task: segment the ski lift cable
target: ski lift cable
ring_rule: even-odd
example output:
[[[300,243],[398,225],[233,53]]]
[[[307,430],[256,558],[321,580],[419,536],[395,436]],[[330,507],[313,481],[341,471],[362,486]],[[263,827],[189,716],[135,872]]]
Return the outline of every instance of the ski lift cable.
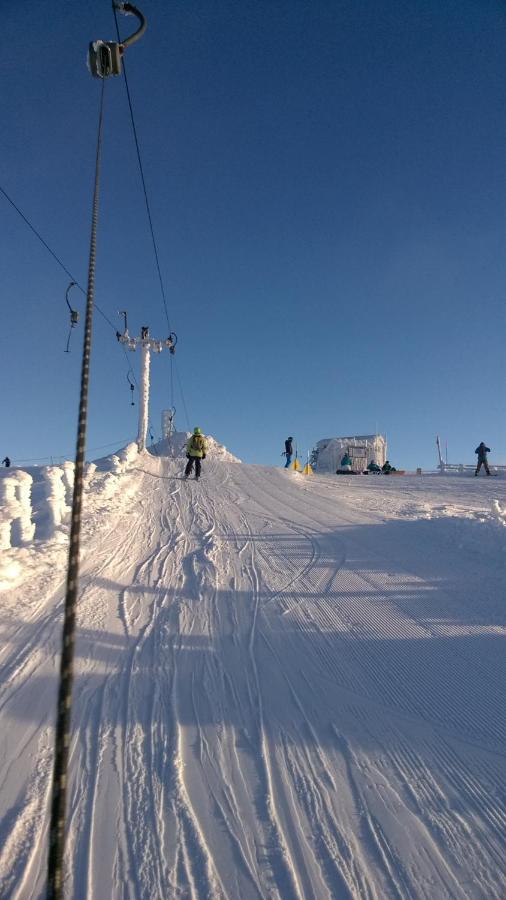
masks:
[[[100,97],[90,244],[85,327],[83,348],[74,482],[64,616],[55,739],[47,879],[47,899],[58,900],[63,897],[63,865],[65,838],[66,804],[70,742],[71,712],[76,615],[79,572],[79,554],[84,473],[92,331],[96,257],[96,246],[98,218],[104,109],[105,77],[102,81]]]
[[[0,192],[15,210],[36,237],[71,280],[86,298],[86,292],[62,261],[45,240],[40,233],[21,210],[4,188],[0,184]],[[95,301],[94,308],[105,321],[116,334],[116,328],[110,319]],[[130,368],[130,362],[124,347],[122,347],[125,358]],[[138,388],[137,381],[134,374],[134,380]]]
[[[69,454],[67,453],[52,453],[51,456],[28,456],[21,459],[16,456],[15,458],[16,462],[35,462],[47,459],[59,459],[68,460]],[[116,441],[111,441],[107,444],[101,444],[97,447],[87,447],[87,453],[92,453],[96,450],[104,450],[108,447],[121,447],[122,444],[126,444],[133,439],[129,437],[127,438],[120,438]]]
[[[168,310],[165,290],[160,266],[158,250],[154,229],[143,166],[141,155],[137,129],[133,109],[125,62],[123,60],[123,73],[135,145],[146,208],[158,276],[163,304],[168,327],[170,333],[172,330]],[[118,40],[120,44],[122,43],[119,30],[119,26],[117,14],[117,7],[114,2],[112,6],[113,10]]]
[[[170,364],[170,404],[172,409],[174,409],[174,354],[169,354]]]
[[[130,89],[125,62],[123,61],[123,72],[126,92],[135,146],[147,215],[153,248],[156,267],[159,281],[162,300],[169,333],[172,333],[172,329],[169,315],[165,288],[160,265],[158,249],[154,228],[143,165],[137,129],[135,119]],[[113,2],[112,6],[113,10],[118,41],[121,42],[117,12],[117,5]],[[170,381],[170,392],[172,396],[174,389],[173,382],[173,378],[172,355],[169,375]]]
[[[136,14],[142,25],[124,44],[100,41],[89,44],[88,63],[92,75],[101,79],[101,86],[96,149],[86,301],[86,310],[81,375],[78,422],[70,532],[61,657],[56,720],[47,875],[47,900],[63,900],[63,864],[65,845],[66,806],[70,736],[77,597],[79,585],[79,551],[80,543],[88,405],[95,281],[96,258],[104,113],[105,79],[111,75],[120,74],[122,55],[126,47],[141,36],[146,26],[144,16],[130,3],[122,3],[121,11]]]
[[[185,398],[182,385],[181,380],[177,366],[174,364],[175,371],[177,380],[179,385],[180,392],[182,400],[188,431],[192,431],[190,424]]]
[[[0,184],[0,191],[16,211],[62,269],[69,277],[82,293],[86,296],[86,292],[73,275],[67,268],[62,261],[47,243],[38,231],[20,209]],[[104,312],[99,307],[95,302],[94,306],[102,316],[115,331],[114,325]]]
[[[28,458],[10,458],[19,463],[34,462],[55,459],[59,459],[68,460],[69,454],[61,453],[53,453],[52,455],[48,456]],[[99,450],[111,447],[120,447],[131,441],[131,438],[124,438],[115,440],[103,445],[87,448],[87,452],[88,454]]]

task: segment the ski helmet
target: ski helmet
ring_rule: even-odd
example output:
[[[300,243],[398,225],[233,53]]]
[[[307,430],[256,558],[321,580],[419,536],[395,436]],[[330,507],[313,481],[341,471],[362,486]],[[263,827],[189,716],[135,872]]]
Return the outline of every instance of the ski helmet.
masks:
[[[194,434],[202,434],[202,431],[200,427],[195,427],[194,430]]]

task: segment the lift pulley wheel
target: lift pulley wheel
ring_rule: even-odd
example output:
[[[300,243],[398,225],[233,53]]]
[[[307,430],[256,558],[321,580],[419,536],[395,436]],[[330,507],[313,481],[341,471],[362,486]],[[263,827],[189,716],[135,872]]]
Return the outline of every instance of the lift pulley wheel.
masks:
[[[89,44],[88,65],[92,75],[98,78],[105,78],[113,75],[117,76],[122,74],[122,56],[126,48],[141,37],[146,28],[146,21],[143,15],[133,4],[126,2],[113,4],[116,9],[125,14],[135,15],[139,19],[140,25],[137,31],[128,38],[121,42],[97,40]]]

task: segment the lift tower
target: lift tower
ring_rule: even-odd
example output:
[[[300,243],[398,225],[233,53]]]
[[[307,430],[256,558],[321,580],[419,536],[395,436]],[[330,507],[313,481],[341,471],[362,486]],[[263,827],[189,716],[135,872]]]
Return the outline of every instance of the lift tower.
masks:
[[[164,340],[157,340],[150,337],[148,326],[143,326],[139,337],[131,337],[128,330],[126,310],[118,313],[124,317],[124,333],[116,332],[117,340],[132,352],[141,349],[141,370],[138,431],[137,441],[139,452],[146,448],[146,438],[148,427],[149,412],[150,366],[150,352],[161,353],[163,349],[168,349],[170,353],[174,354],[178,336],[173,332]]]

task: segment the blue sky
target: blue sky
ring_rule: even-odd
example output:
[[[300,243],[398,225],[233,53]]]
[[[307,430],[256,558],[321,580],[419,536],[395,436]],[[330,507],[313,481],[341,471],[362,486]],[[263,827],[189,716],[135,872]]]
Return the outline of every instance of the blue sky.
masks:
[[[278,464],[285,436],[294,435],[303,454],[324,436],[382,431],[387,434],[391,462],[406,468],[435,465],[435,435],[440,434],[451,461],[474,461],[474,449],[482,438],[492,448],[491,461],[506,463],[504,372],[506,269],[506,80],[504,76],[506,9],[494,0],[313,0],[138,2],[149,22],[146,37],[127,51],[126,62],[172,327],[179,336],[175,401],[179,429],[198,424],[247,462]],[[114,20],[108,1],[31,0],[2,9],[4,48],[2,55],[1,184],[83,286],[86,282],[99,84],[87,71],[84,58],[90,39],[115,39]],[[72,354],[63,353],[69,328],[65,294],[69,279],[0,194],[3,405],[1,452],[16,460],[74,454],[82,326],[72,334]],[[132,333],[147,323],[156,337],[167,332],[122,79],[106,83],[106,117],[95,301],[116,325],[118,309],[127,309]],[[136,437],[138,406],[130,407],[126,360],[109,326],[95,314],[88,448]],[[172,399],[167,353],[152,359],[151,419],[155,436],[160,434],[160,412]],[[135,28],[135,19],[119,17],[123,35]],[[84,298],[74,291],[71,298],[84,315]],[[138,355],[130,356],[138,376]]]

